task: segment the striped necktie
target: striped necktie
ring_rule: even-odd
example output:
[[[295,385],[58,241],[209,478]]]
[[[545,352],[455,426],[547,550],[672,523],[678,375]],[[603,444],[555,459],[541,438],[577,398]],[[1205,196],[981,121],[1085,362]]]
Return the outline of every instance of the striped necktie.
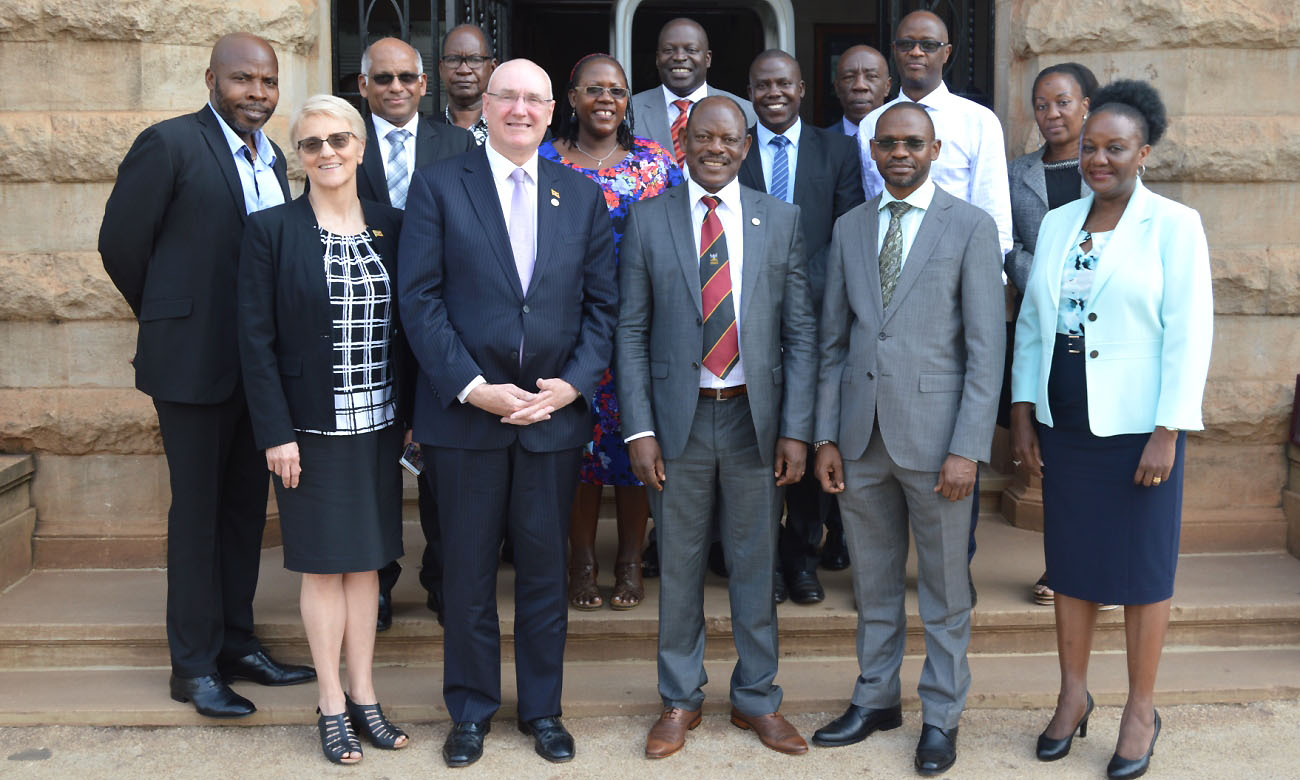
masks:
[[[739,359],[737,326],[726,241],[721,221],[716,212],[720,199],[706,195],[700,198],[708,210],[703,221],[700,239],[700,271],[702,299],[704,346],[703,365],[717,377],[724,379]]]
[[[783,135],[774,135],[769,144],[773,147],[772,164],[772,178],[769,195],[790,203],[788,188],[789,174],[789,164],[787,148],[791,141]]]
[[[683,166],[685,159],[685,153],[681,142],[680,135],[684,128],[688,117],[691,101],[686,99],[673,100],[673,105],[679,109],[679,114],[674,120],[670,129],[676,161],[679,166]]]
[[[410,132],[404,129],[398,128],[389,132],[386,137],[390,145],[387,168],[386,181],[391,205],[396,208],[404,208],[409,187],[409,172],[406,159],[404,142],[411,136]]]

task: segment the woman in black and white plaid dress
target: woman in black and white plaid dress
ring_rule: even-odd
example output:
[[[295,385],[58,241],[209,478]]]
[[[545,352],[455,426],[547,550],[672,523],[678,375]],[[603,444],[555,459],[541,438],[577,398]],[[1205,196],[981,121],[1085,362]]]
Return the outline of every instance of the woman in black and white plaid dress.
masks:
[[[361,759],[360,732],[376,747],[395,749],[408,745],[408,737],[387,720],[378,703],[371,672],[375,633],[379,568],[402,555],[400,458],[408,415],[408,365],[394,294],[401,211],[357,198],[355,178],[366,140],[363,118],[344,100],[320,94],[307,100],[291,121],[290,133],[310,183],[310,192],[286,204],[250,216],[239,268],[239,328],[242,367],[257,446],[264,449],[277,494],[286,568],[302,573],[300,607],[318,677],[321,748],[331,761],[351,764]],[[347,694],[338,673],[341,650],[347,657]]]

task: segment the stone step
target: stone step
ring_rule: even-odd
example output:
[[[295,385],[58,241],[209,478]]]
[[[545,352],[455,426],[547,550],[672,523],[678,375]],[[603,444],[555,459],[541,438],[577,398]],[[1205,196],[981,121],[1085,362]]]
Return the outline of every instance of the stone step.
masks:
[[[38,570],[0,596],[0,669],[25,670],[166,666],[167,660],[164,614],[165,573],[161,570]],[[1300,644],[1300,562],[1283,552],[1182,555],[1167,647],[1259,647]],[[1055,650],[1054,611],[1031,604],[1028,589],[1042,572],[1041,536],[987,519],[979,528],[980,548],[972,568],[981,599],[972,619],[972,654],[1045,653]],[[794,658],[836,657],[853,653],[857,620],[851,590],[850,571],[822,573],[828,599],[811,607],[786,603],[778,608],[782,654]],[[658,580],[647,580],[647,600],[632,611],[570,612],[568,661],[642,661],[655,658]],[[442,658],[442,630],[424,606],[424,596],[415,576],[422,545],[417,524],[407,525],[407,569],[395,590],[395,626],[377,638],[376,663],[383,665],[430,664]],[[279,657],[305,661],[309,656],[297,607],[298,576],[281,568],[281,550],[265,550],[256,606],[259,637]],[[705,608],[710,660],[732,659],[726,581],[709,574],[706,583]],[[497,587],[504,658],[513,657],[513,570],[503,566]],[[1123,648],[1123,613],[1119,610],[1101,614],[1095,644],[1098,651]],[[915,562],[909,564],[907,652],[924,651],[915,595]],[[613,559],[613,523],[602,523],[598,551],[601,561]],[[609,572],[602,577],[608,599]]]
[[[228,722],[201,718],[189,705],[175,703],[168,697],[166,668],[0,671],[0,726],[73,725],[132,726],[253,726],[315,723],[316,686],[265,688],[248,683],[235,683],[236,690],[252,699],[259,709],[253,716]],[[1259,649],[1171,648],[1162,657],[1156,701],[1161,706],[1186,703],[1235,703],[1300,697],[1300,646]],[[564,713],[568,718],[642,714],[650,722],[660,710],[654,661],[566,663]],[[1055,703],[1059,672],[1055,653],[1026,655],[983,655],[971,657],[972,685],[967,705],[971,709],[1046,708]],[[784,690],[783,713],[838,713],[844,708],[859,668],[852,657],[783,658],[777,680]],[[386,712],[399,724],[446,720],[440,665],[378,666],[374,682]],[[1127,681],[1123,652],[1095,652],[1090,665],[1089,687],[1099,706],[1121,706],[1125,700]],[[706,714],[726,713],[730,661],[706,661],[710,684],[706,686]],[[904,708],[913,713],[920,708],[915,689],[923,658],[908,654],[901,669]],[[502,666],[502,705],[498,723],[514,717],[516,699],[512,665]],[[627,736],[631,740],[644,739],[643,731]]]

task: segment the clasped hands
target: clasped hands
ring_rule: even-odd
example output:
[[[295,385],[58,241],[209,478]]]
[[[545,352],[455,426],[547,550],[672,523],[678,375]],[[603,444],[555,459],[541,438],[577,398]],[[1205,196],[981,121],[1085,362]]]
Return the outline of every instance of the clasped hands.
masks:
[[[538,392],[529,392],[511,383],[493,384],[480,384],[471,391],[466,398],[466,402],[492,414],[498,415],[502,423],[524,426],[550,419],[551,414],[576,400],[579,395],[577,389],[561,378],[539,378],[537,382]]]
[[[648,487],[661,491],[666,480],[666,474],[660,446],[653,434],[634,439],[627,444],[630,463],[635,476]],[[807,444],[795,439],[780,437],[776,443],[774,465],[774,477],[778,486],[788,486],[798,482],[805,476]]]

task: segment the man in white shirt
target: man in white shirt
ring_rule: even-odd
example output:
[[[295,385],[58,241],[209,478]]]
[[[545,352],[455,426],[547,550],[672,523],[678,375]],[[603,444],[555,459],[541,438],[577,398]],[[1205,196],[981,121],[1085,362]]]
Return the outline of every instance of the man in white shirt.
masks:
[[[756,732],[765,746],[783,753],[805,753],[808,745],[779,713],[781,689],[774,684],[778,661],[776,616],[771,583],[782,486],[797,483],[804,473],[812,410],[815,332],[797,207],[738,184],[737,173],[750,145],[741,109],[727,97],[707,97],[694,107],[684,132],[690,173],[689,183],[632,206],[621,245],[619,322],[616,337],[616,365],[623,428],[633,472],[646,484],[659,534],[661,568],[658,669],[663,712],[646,739],[646,757],[663,758],[683,748],[687,731],[698,725],[703,701],[705,632],[702,587],[715,508],[730,574],[731,620],[739,660],[731,679],[731,723]]]
[[[871,46],[855,45],[846,50],[840,57],[836,65],[834,89],[844,113],[842,118],[826,128],[850,137],[857,137],[861,120],[885,101],[891,87],[888,63],[882,54]]]
[[[865,198],[870,199],[883,192],[884,181],[872,160],[870,144],[878,117],[888,106],[904,101],[921,103],[930,115],[942,147],[939,158],[931,167],[931,178],[935,184],[951,194],[988,212],[998,227],[999,243],[1004,254],[1013,248],[1010,201],[1004,138],[1000,122],[992,111],[974,102],[951,93],[942,80],[943,69],[952,51],[945,23],[936,15],[927,11],[915,11],[904,17],[897,30],[894,43],[894,57],[900,76],[901,92],[895,99],[866,115],[860,123],[858,135]]]

